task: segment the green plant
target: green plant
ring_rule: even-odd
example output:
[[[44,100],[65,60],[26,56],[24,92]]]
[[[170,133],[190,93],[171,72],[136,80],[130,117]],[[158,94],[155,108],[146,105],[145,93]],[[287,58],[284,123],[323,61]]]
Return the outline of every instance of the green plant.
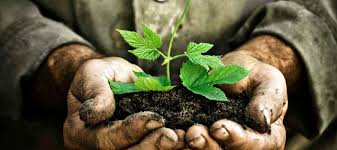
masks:
[[[227,98],[224,92],[212,85],[218,84],[232,84],[239,81],[248,75],[249,71],[239,66],[232,65],[224,66],[219,56],[202,55],[213,47],[213,45],[208,43],[196,43],[190,42],[185,53],[174,56],[171,56],[172,45],[178,28],[185,17],[190,5],[190,0],[187,0],[183,13],[175,25],[169,44],[168,50],[167,51],[167,56],[158,49],[162,46],[162,41],[160,36],[148,27],[144,25],[143,36],[142,36],[136,32],[123,30],[117,30],[123,37],[126,42],[135,49],[128,51],[140,59],[153,61],[161,56],[164,60],[162,64],[166,66],[166,76],[155,77],[142,72],[135,72],[136,80],[134,83],[125,83],[115,82],[110,80],[109,82],[112,89],[115,94],[121,94],[145,91],[168,91],[176,87],[171,84],[170,75],[170,62],[178,58],[187,57],[189,60],[183,64],[180,73],[180,77],[184,86],[193,92],[204,96],[211,100],[226,101]],[[212,71],[208,71],[212,68]]]

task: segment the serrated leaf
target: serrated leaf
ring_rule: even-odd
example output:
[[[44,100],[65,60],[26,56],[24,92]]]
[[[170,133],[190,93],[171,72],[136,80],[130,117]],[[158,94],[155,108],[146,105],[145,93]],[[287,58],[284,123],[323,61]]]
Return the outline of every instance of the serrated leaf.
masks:
[[[191,55],[187,54],[187,56],[192,63],[201,65],[203,67],[207,70],[209,70],[211,68],[216,69],[224,66],[219,56],[200,55]]]
[[[212,70],[209,76],[208,80],[213,83],[216,84],[233,84],[243,79],[247,76],[248,76],[249,72],[248,70],[240,66],[234,65],[227,65],[229,66],[225,66],[218,69]]]
[[[117,30],[122,36],[127,43],[131,46],[135,48],[135,50],[130,50],[129,52],[133,54],[140,59],[149,60],[154,60],[158,58],[161,54],[159,50],[157,49],[161,47],[162,43],[161,37],[156,33],[146,26],[144,26],[144,34],[145,38],[144,38],[139,34],[137,32],[122,30]]]
[[[134,50],[130,50],[129,52],[133,54],[137,57],[141,59],[148,60],[153,60],[157,59],[160,55],[160,52],[158,50],[146,47],[141,47],[139,48],[138,48]]]
[[[144,25],[144,30],[143,28],[145,38],[148,44],[152,46],[154,48],[160,48],[162,45],[162,41],[160,35],[151,30],[148,26]]]
[[[205,43],[197,43],[199,44],[192,42],[190,42],[187,48],[187,53],[192,54],[197,54],[199,55],[208,51],[214,46],[213,44]]]
[[[117,28],[117,30],[122,36],[125,41],[131,46],[135,48],[137,48],[144,47],[146,43],[145,44],[145,40],[141,37],[141,35],[136,32],[123,30],[118,30]]]
[[[157,77],[153,76],[150,75],[145,73],[146,72],[134,72],[134,73],[137,78],[142,77],[150,77],[155,78],[159,81],[161,85],[166,86],[170,86],[171,84],[171,83],[166,76],[161,76]]]
[[[183,82],[182,83],[183,85],[194,93],[202,95],[211,100],[223,101],[227,101],[227,97],[225,96],[224,92],[217,88],[213,87],[213,85],[215,85],[210,82],[208,82],[208,73],[206,69],[201,66],[188,61],[189,62],[184,63],[180,71],[180,77]]]
[[[202,95],[211,100],[222,101],[228,101],[228,100],[224,92],[221,90],[212,86],[205,85],[201,86],[191,87],[191,89],[190,90],[197,94],[198,94]]]
[[[109,80],[109,83],[112,90],[114,94],[123,94],[137,92],[157,91],[168,91],[174,88],[176,86],[172,86],[170,82],[167,78],[166,76],[162,76],[156,77],[150,75],[143,72],[134,72],[137,78],[136,82],[132,83],[127,83],[115,82],[111,80]]]
[[[230,83],[234,83],[242,79],[246,76],[248,75],[248,70],[245,69],[241,67],[235,66],[225,66],[218,69],[216,69],[209,74],[207,70],[203,67],[201,65],[195,64],[190,61],[184,63],[180,71],[180,77],[184,86],[193,92],[204,96],[211,100],[223,101],[227,101],[227,98],[224,93],[219,89],[213,86],[216,84]]]
[[[123,94],[136,92],[140,92],[142,90],[140,89],[133,84],[135,83],[127,83],[115,82],[111,80],[109,80],[109,83],[112,90],[114,94]]]
[[[208,70],[211,68],[215,69],[223,66],[222,62],[221,61],[220,56],[216,56],[202,55],[202,53],[204,53],[210,50],[213,46],[213,44],[205,43],[201,43],[197,44],[197,43],[190,42],[185,53],[186,55],[192,63],[201,65],[203,67],[207,70]]]
[[[158,79],[151,77],[140,77],[136,80],[135,85],[136,86],[143,91],[168,91],[174,88],[174,86],[166,86],[162,85]]]
[[[195,64],[191,63],[193,62],[188,61],[182,65],[182,67],[180,71],[180,77],[182,80],[184,85],[188,88],[194,86],[192,85],[196,85],[200,84],[198,82],[202,81],[207,80],[207,70],[205,70],[202,66]]]

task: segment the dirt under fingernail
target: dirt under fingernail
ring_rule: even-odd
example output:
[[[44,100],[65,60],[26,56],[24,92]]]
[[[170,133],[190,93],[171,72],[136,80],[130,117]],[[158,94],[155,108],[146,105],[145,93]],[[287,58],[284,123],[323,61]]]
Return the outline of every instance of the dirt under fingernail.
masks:
[[[151,120],[147,122],[145,126],[145,128],[149,130],[159,128],[163,126],[163,124],[159,122],[154,120]]]

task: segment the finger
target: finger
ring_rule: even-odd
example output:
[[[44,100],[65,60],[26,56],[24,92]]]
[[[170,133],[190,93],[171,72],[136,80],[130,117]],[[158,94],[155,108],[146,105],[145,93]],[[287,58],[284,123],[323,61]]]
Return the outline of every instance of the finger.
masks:
[[[80,108],[82,104],[81,102],[77,100],[77,99],[70,90],[68,93],[67,100],[67,108],[68,114],[67,112],[68,117],[72,117],[77,115],[79,114],[78,111]]]
[[[230,149],[240,149],[244,150],[255,149],[284,149],[285,142],[286,136],[286,132],[281,120],[277,120],[276,122],[271,125],[271,134],[266,133],[262,134],[256,131],[249,128],[244,128],[240,125],[232,121],[228,120],[221,120],[214,123],[210,128],[210,132],[213,138],[218,141],[221,145],[224,145]]]
[[[131,150],[170,150],[175,148],[178,142],[178,137],[176,133],[171,129],[165,128],[161,128],[152,133],[143,140],[138,144],[128,149]]]
[[[112,91],[108,83],[109,79],[119,82],[130,82],[134,80],[133,71],[141,71],[141,69],[135,65],[132,64],[123,59],[117,58],[109,58],[108,57],[109,61],[105,59],[101,60],[91,60],[85,63],[79,70],[77,74],[80,74],[75,77],[74,81],[77,86],[71,90],[76,97],[81,101],[84,102],[79,110],[81,119],[89,124],[96,124],[101,121],[109,119],[112,115],[115,109],[115,103]]]
[[[105,126],[90,128],[85,127],[84,122],[79,119],[79,116],[73,118],[67,119],[64,125],[64,133],[65,145],[80,145],[87,148],[93,147],[96,149],[123,149],[129,146],[138,142],[148,133],[156,129],[163,127],[164,123],[164,119],[160,115],[150,112],[141,112],[132,115],[128,117],[122,121],[118,121],[114,122],[111,126]]]
[[[188,144],[192,149],[201,150],[218,150],[222,148],[217,144],[217,142],[210,137],[208,133],[208,131],[206,127],[202,125],[194,125],[187,130],[186,137],[186,141]]]
[[[79,69],[74,79],[70,89],[70,93],[78,100],[83,103],[80,108],[74,108],[72,113],[79,111],[80,116],[83,121],[90,124],[95,124],[103,120],[109,119],[112,115],[115,108],[115,103],[113,95],[108,83],[108,78],[105,76],[114,76],[114,72],[104,71],[103,67],[106,67],[105,62],[97,59],[98,60],[90,60],[83,64]]]
[[[136,77],[134,74],[134,72],[143,72],[143,71],[139,66],[132,64],[124,59],[117,57],[109,57],[107,58],[101,59],[109,64],[109,70],[114,70],[114,74],[112,78],[109,73],[106,73],[106,76],[112,80],[118,82],[130,82],[135,81]],[[114,63],[111,63],[112,62]]]
[[[174,130],[178,137],[178,143],[176,145],[175,149],[183,149],[186,145],[185,144],[185,140],[184,142],[185,138],[185,133],[186,135],[185,131],[180,129],[175,129],[177,130]]]
[[[251,100],[247,106],[247,111],[254,120],[258,121],[262,129],[269,129],[271,123],[277,120],[281,116],[284,107],[287,107],[287,95],[286,82],[281,72],[272,66],[263,64],[261,64],[257,69],[253,69],[252,76],[253,76],[252,83],[255,88],[253,91]],[[261,75],[262,70],[265,72]]]

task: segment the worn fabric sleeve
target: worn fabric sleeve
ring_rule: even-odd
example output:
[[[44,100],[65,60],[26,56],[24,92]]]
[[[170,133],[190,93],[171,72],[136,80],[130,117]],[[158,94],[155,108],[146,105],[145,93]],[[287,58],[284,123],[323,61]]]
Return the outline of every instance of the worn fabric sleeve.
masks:
[[[0,0],[0,61],[1,59],[0,68],[1,83],[0,90],[0,117],[3,117],[13,119],[18,119],[20,115],[22,100],[22,94],[20,82],[21,82],[23,77],[26,77],[33,73],[52,50],[62,45],[70,43],[81,43],[90,46],[90,44],[73,32],[63,24],[50,20],[42,16],[37,8],[34,4],[27,0]]]
[[[307,9],[305,7],[294,2],[284,1],[280,1],[278,2],[268,3],[255,12],[247,21],[238,32],[233,41],[234,45],[238,45],[242,43],[253,36],[264,34],[268,34],[276,36],[282,39],[295,49],[304,62],[306,72],[306,76],[308,80],[309,92],[304,94],[310,95],[307,99],[303,100],[303,105],[296,106],[298,111],[301,111],[303,107],[311,107],[303,110],[307,112],[298,112],[308,119],[301,128],[310,128],[302,131],[305,136],[312,138],[316,137],[324,132],[324,131],[332,122],[336,118],[337,110],[337,78],[336,80],[337,67],[336,63],[337,57],[337,47],[336,40],[334,36],[335,32],[325,21],[321,16],[318,16]],[[290,101],[288,105],[292,105]]]

